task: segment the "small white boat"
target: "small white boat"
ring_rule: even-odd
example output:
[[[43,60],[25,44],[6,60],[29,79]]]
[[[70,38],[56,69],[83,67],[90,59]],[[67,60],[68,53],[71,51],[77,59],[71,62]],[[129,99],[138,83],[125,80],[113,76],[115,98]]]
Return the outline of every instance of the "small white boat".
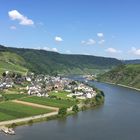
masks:
[[[15,135],[15,131],[11,128],[2,128],[2,130],[5,134],[14,135]]]

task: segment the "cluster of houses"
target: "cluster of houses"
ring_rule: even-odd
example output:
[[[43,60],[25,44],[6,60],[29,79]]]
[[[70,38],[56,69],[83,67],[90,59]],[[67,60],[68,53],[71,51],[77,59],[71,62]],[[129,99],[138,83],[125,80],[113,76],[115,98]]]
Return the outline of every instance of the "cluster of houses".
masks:
[[[26,82],[27,85],[25,89],[29,95],[35,95],[41,97],[43,96],[48,97],[49,95],[48,93],[51,91],[57,91],[55,92],[61,91],[65,91],[70,93],[66,96],[72,97],[74,96],[81,99],[90,98],[94,98],[92,97],[96,96],[96,92],[93,88],[86,85],[85,84],[74,81],[67,78],[63,78],[59,76],[53,77],[55,76],[43,75],[34,75],[32,72],[30,75],[24,76],[15,76],[15,74],[12,78],[11,75],[9,77],[9,72],[5,72],[5,74],[0,80],[0,89],[2,90],[6,88],[11,88],[15,85],[13,84],[21,84]]]
[[[9,75],[9,71],[6,71],[5,74],[6,75],[1,78],[0,79],[0,90],[3,90],[8,88],[12,88],[14,84],[13,80],[12,79]]]
[[[84,75],[83,78],[85,78],[87,80],[96,80],[97,76],[96,74],[94,75]]]
[[[68,85],[68,80],[65,78],[57,77],[46,75],[38,75],[34,77],[35,78],[27,77],[26,80],[31,83],[27,86],[26,90],[27,89],[29,95],[35,95],[40,96],[38,97],[44,96],[48,97],[49,95],[47,94],[51,91],[60,91],[64,90],[64,87],[67,83]]]
[[[26,81],[26,76],[22,76],[21,74],[9,72],[10,71],[5,71],[2,75],[1,77],[0,75],[0,91],[6,89],[14,87],[15,84],[21,84]]]
[[[71,86],[72,92],[66,96],[70,97],[74,97],[75,96],[80,99],[92,98],[96,96],[97,93],[93,88],[86,85],[82,83],[77,83],[77,84],[74,88],[70,85],[68,86]]]

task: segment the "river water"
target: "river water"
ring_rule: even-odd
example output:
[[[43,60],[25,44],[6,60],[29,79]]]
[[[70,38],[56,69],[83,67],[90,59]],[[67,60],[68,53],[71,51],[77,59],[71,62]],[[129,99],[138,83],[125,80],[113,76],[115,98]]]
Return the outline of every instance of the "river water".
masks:
[[[105,101],[104,105],[92,110],[88,110],[83,112],[80,112],[76,115],[70,116],[68,117],[64,120],[55,120],[47,122],[38,123],[31,126],[25,126],[17,127],[15,131],[16,131],[16,135],[14,136],[7,136],[4,134],[0,133],[0,140],[139,140],[140,138],[140,108],[139,110],[140,104],[140,92],[130,89],[114,85],[111,85],[103,83],[93,82],[89,82],[90,85],[94,85],[98,88],[104,91],[105,95]]]

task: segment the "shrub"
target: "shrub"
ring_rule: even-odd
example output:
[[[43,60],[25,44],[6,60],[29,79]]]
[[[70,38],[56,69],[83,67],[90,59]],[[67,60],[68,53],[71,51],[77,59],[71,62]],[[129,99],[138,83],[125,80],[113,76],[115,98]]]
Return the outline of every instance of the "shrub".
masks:
[[[13,128],[14,128],[18,125],[16,123],[12,123],[10,127]]]
[[[83,111],[87,109],[87,108],[84,104],[81,109]]]
[[[33,120],[29,120],[28,123],[30,125],[34,124],[33,123]]]
[[[79,109],[78,105],[74,105],[72,109],[72,112],[73,110],[76,114],[79,110]]]
[[[90,103],[91,100],[90,99],[86,99],[84,102],[86,105]]]
[[[58,114],[59,117],[65,117],[67,113],[67,108],[63,107],[59,109]]]
[[[102,96],[104,97],[105,95],[103,91],[100,91]]]
[[[71,96],[75,99],[76,99],[76,95]]]
[[[58,97],[56,95],[52,95],[48,97],[56,99]]]

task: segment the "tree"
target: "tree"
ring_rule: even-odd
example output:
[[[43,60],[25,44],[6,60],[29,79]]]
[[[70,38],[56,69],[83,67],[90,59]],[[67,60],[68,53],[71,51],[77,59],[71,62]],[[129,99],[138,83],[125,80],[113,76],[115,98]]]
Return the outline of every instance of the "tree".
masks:
[[[87,105],[89,104],[91,100],[89,99],[87,99],[83,102]]]
[[[72,98],[76,99],[76,95],[73,95]]]
[[[13,72],[11,75],[12,78],[15,78],[16,74]]]
[[[103,91],[100,91],[101,94],[104,98],[105,95]]]
[[[59,117],[63,117],[66,116],[67,112],[67,108],[63,107],[59,109],[58,114]]]
[[[6,75],[5,71],[2,75],[4,78]]]
[[[16,76],[16,78],[22,78],[22,75],[19,73],[17,73]]]
[[[69,84],[72,85],[77,85],[77,82],[75,81],[73,81]]]
[[[16,123],[12,123],[10,126],[10,128],[14,128],[18,125]]]
[[[73,110],[76,114],[79,110],[79,109],[78,105],[74,105],[72,109],[72,112]]]

